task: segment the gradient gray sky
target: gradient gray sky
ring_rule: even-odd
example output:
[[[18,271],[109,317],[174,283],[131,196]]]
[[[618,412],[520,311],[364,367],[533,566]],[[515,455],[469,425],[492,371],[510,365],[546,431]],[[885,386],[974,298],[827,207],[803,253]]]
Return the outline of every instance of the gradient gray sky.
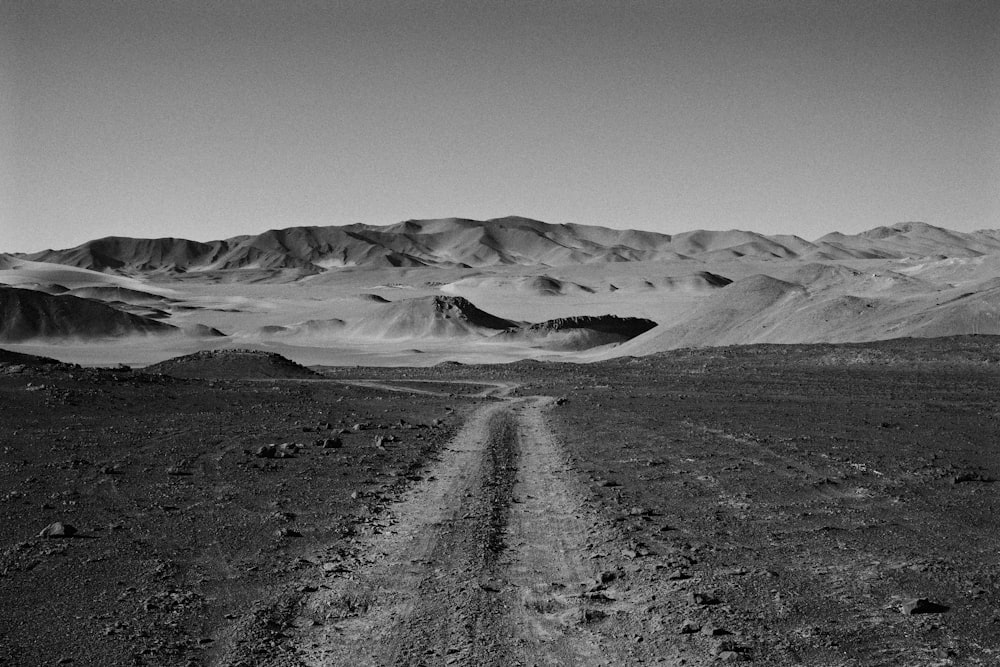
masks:
[[[855,232],[908,219],[961,230],[1000,227],[1000,1],[793,1],[526,2],[358,1],[324,2],[88,1],[0,0],[0,252],[66,247],[104,235],[213,239],[295,225],[387,224],[410,218],[526,216],[544,220],[675,232],[737,228],[815,238],[829,231]]]

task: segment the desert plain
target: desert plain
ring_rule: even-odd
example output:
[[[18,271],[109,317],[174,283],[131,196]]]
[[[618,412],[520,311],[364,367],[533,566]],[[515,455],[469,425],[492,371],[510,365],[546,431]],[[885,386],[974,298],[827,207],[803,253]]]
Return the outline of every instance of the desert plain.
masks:
[[[744,662],[765,665],[991,665],[1000,662],[1000,548],[997,525],[1000,232],[959,233],[917,222],[812,240],[735,231],[667,235],[511,219],[410,221],[389,227],[297,228],[204,243],[174,239],[100,239],[76,248],[0,256],[0,455],[0,662],[14,664],[149,665],[702,665]]]

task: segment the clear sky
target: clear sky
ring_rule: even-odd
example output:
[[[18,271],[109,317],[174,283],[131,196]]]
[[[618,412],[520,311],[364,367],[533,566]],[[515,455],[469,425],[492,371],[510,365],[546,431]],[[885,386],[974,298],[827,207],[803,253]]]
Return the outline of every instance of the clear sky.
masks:
[[[1000,227],[1000,4],[997,0],[721,1],[358,1],[0,0],[0,252],[66,247],[104,235],[214,239],[296,225],[387,224],[411,218],[527,216],[543,220],[678,232],[694,229],[745,229],[815,238],[829,231],[855,231],[915,219],[959,230]]]

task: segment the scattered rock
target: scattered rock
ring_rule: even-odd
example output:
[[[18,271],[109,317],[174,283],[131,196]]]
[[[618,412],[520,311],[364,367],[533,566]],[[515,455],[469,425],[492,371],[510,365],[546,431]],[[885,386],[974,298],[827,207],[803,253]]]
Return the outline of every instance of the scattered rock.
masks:
[[[66,538],[74,536],[77,532],[77,529],[71,525],[60,522],[55,522],[45,527],[39,534],[38,537],[47,539],[54,538]]]
[[[273,444],[269,444],[259,447],[255,452],[255,456],[259,458],[275,458],[275,454],[277,453],[277,447]]]
[[[324,449],[337,449],[343,447],[343,440],[339,437],[335,437],[331,438],[326,438],[315,441],[316,445],[321,447]]]
[[[302,534],[298,531],[287,527],[283,527],[275,531],[275,535],[280,539],[291,538],[295,538],[302,537]]]

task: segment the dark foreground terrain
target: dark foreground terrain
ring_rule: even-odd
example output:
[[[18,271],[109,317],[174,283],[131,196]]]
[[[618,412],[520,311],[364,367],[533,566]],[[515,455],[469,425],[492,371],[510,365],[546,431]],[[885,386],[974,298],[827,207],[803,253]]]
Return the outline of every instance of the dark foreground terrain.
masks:
[[[280,665],[557,664],[966,665],[1000,665],[1000,575],[998,401],[1000,342],[986,336],[834,346],[757,346],[686,351],[589,365],[522,363],[503,366],[444,365],[431,369],[322,369],[322,379],[260,378],[252,356],[197,367],[204,377],[181,378],[122,370],[89,370],[0,356],[0,550],[0,662],[19,664]],[[78,529],[73,538],[39,537],[39,532],[57,520]]]

